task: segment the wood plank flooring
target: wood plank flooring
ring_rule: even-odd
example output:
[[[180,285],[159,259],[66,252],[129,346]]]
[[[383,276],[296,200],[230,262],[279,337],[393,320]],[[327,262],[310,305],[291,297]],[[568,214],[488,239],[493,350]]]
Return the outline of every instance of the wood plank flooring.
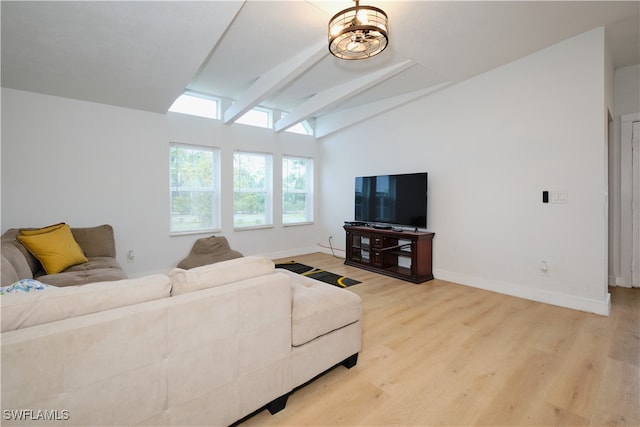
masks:
[[[612,315],[606,317],[524,300],[438,280],[417,285],[344,265],[342,259],[319,253],[294,257],[296,261],[363,281],[349,289],[363,298],[363,346],[357,366],[349,370],[340,366],[293,393],[283,411],[272,416],[265,410],[244,421],[243,426],[606,426],[640,426],[640,289],[612,288]]]

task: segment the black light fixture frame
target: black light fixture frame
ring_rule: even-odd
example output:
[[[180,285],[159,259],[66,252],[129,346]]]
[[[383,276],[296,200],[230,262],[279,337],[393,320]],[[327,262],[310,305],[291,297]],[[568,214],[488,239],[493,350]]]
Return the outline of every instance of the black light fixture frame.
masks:
[[[334,15],[329,21],[328,27],[329,49],[331,54],[341,59],[352,60],[365,59],[376,55],[385,50],[388,45],[388,16],[382,9],[372,6],[359,6],[359,0],[355,0],[356,6],[345,9]],[[368,11],[367,16],[378,18],[383,18],[375,20],[379,25],[362,24],[358,20],[358,12],[362,10]],[[374,34],[377,46],[371,50],[368,47],[369,37]],[[340,18],[344,21],[343,26],[337,34],[332,34],[332,28],[340,24]],[[353,44],[360,49],[356,50],[349,50],[349,46]],[[347,23],[347,17],[350,17],[350,22]]]

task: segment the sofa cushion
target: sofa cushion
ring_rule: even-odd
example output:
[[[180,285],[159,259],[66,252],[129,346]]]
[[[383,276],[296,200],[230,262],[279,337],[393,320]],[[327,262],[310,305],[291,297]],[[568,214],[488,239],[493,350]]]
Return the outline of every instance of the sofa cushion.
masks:
[[[54,228],[50,231],[31,235],[18,235],[17,239],[26,246],[29,251],[39,260],[48,274],[54,274],[62,271],[70,266],[88,261],[81,248],[75,240],[69,226],[65,224],[58,228]]]
[[[168,297],[171,289],[171,282],[166,275],[156,274],[136,279],[129,279],[117,281],[92,283],[86,285],[65,287],[43,292],[14,293],[3,295],[0,299],[1,332],[28,327],[83,315]]]
[[[33,274],[31,268],[26,259],[22,251],[18,248],[19,242],[15,241],[2,240],[1,248],[2,256],[2,264],[1,262],[2,275],[1,286],[7,286],[15,282],[20,279],[33,279]]]
[[[290,275],[292,286],[292,346],[300,346],[328,333],[358,321],[361,315],[361,298],[353,292],[300,275],[284,269],[275,270]]]
[[[223,285],[242,280],[271,273],[275,270],[275,265],[271,260],[263,256],[247,256],[194,268],[189,270],[178,268],[173,269],[169,273],[172,283],[172,295],[176,295],[194,291]]]
[[[361,314],[361,299],[355,293],[320,282],[315,286],[309,287],[293,282],[292,287],[293,300],[292,307],[292,347],[301,346],[322,336],[358,321]]]
[[[30,253],[26,247],[17,240],[17,237],[21,230],[13,228],[15,229],[10,229],[3,233],[1,237],[2,241],[2,248],[3,254],[7,245],[13,245],[22,253],[30,271],[29,275],[32,279],[34,273],[43,269],[39,261]],[[27,278],[25,277],[18,277],[21,278]],[[20,271],[17,272],[20,274]]]
[[[97,257],[116,257],[115,240],[113,226],[106,224],[93,227],[76,227],[70,228],[74,238],[83,250],[85,254],[88,258]]]
[[[1,259],[0,269],[1,277],[0,286],[8,286],[13,283],[20,279],[15,269],[7,257],[2,252]]]
[[[44,273],[41,275],[36,274],[35,278],[45,283],[60,287],[73,286],[97,282],[108,281],[114,281],[127,279],[126,273],[124,272],[115,258],[107,257],[90,257],[88,262],[72,266],[62,272],[51,275]]]

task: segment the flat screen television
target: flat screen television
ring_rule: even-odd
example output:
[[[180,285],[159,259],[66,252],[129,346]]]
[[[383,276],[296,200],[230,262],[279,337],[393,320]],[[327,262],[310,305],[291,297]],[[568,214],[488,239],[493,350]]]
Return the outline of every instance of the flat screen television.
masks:
[[[426,172],[417,173],[355,177],[355,221],[364,222],[371,224],[406,226],[417,228],[427,228],[427,188],[428,176]]]

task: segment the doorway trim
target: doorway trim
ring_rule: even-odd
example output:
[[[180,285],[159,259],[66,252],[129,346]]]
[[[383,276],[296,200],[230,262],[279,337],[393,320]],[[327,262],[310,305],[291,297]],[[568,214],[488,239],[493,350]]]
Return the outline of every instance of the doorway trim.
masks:
[[[640,176],[640,153],[638,129],[640,129],[640,113],[621,115],[620,176],[620,277],[617,285],[627,287],[640,287]],[[634,123],[636,130],[636,135],[634,135]]]

